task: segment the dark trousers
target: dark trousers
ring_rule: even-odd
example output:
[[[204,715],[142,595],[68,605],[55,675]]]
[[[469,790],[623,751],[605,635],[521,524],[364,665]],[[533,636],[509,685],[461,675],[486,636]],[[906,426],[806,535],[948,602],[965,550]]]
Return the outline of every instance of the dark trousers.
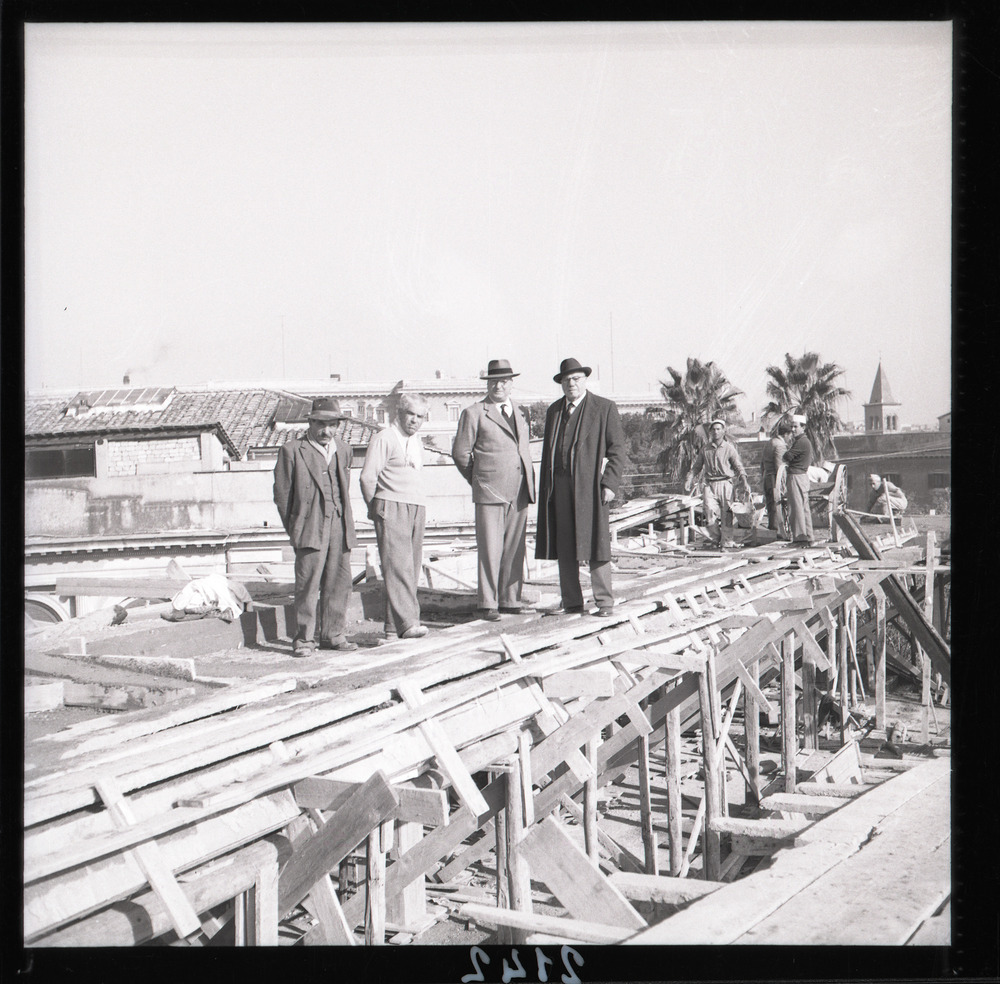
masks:
[[[519,604],[522,592],[527,514],[527,509],[518,509],[516,503],[475,503],[475,521],[478,557],[478,606],[483,609],[495,609],[499,607],[515,607]]]
[[[408,629],[419,624],[420,616],[417,588],[423,557],[422,547],[426,510],[424,506],[388,500],[376,499],[378,505],[373,519],[387,598],[387,626],[391,622],[400,636]]]
[[[583,605],[583,597],[580,581],[580,566],[577,556],[575,510],[572,478],[567,472],[556,471],[553,476],[553,490],[556,550],[557,554],[562,605],[566,607],[578,607]],[[595,603],[600,607],[614,607],[610,561],[590,562],[591,585]]]
[[[335,516],[326,518],[323,529],[321,549],[295,549],[295,603],[297,627],[294,642],[316,642],[317,628],[321,642],[343,642],[347,607],[352,586],[352,576],[350,562],[350,548],[346,546],[342,517]]]

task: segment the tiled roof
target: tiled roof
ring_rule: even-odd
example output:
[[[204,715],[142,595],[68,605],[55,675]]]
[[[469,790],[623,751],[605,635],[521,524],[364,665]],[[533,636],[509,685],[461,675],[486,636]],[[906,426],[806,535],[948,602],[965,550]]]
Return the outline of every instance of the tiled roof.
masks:
[[[264,389],[243,390],[227,389],[187,391],[177,388],[168,404],[162,410],[132,410],[125,408],[71,415],[65,413],[73,398],[28,395],[25,407],[25,437],[38,439],[65,436],[98,435],[189,430],[216,430],[233,455],[244,459],[249,447],[277,447],[301,432],[288,428],[275,428],[273,418],[278,402],[290,394]],[[348,420],[343,423],[341,432],[353,446],[366,446],[372,433],[380,427],[355,420]]]

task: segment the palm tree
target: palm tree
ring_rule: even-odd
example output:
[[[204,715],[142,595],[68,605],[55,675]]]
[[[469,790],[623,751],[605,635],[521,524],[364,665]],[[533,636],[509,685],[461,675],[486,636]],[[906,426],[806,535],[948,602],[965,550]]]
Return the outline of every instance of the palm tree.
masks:
[[[659,427],[659,435],[665,445],[658,458],[659,463],[672,482],[687,482],[693,462],[700,447],[706,439],[704,423],[713,418],[720,418],[729,423],[743,424],[743,420],[736,405],[736,397],[743,392],[734,387],[720,368],[712,361],[703,364],[699,359],[688,357],[686,370],[683,375],[671,367],[666,368],[673,381],[660,380],[661,392],[669,407],[666,418]]]
[[[800,413],[807,417],[806,433],[820,456],[837,456],[833,435],[844,428],[837,408],[840,401],[849,396],[851,392],[836,384],[836,380],[844,374],[844,370],[835,363],[821,363],[819,354],[806,351],[799,359],[786,352],[784,368],[768,365],[766,372],[769,378],[765,391],[770,399],[763,409],[764,419],[775,425],[781,417],[791,413]]]

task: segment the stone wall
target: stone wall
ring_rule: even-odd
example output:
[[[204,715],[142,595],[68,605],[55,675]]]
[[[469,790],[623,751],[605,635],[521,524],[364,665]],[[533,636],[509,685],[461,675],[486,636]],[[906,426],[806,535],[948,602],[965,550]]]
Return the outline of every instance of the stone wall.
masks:
[[[199,437],[191,437],[135,440],[111,440],[107,442],[106,461],[107,477],[116,477],[136,475],[154,465],[162,464],[169,465],[175,462],[201,461],[201,443]]]

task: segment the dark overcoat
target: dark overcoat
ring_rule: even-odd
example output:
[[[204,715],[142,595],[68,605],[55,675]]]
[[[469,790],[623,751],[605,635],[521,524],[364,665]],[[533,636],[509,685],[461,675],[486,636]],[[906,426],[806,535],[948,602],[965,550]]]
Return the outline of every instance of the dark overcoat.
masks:
[[[323,488],[325,461],[306,439],[294,439],[287,442],[280,448],[274,474],[274,500],[286,531],[295,549],[321,549],[325,504]],[[349,471],[352,451],[341,439],[333,437],[336,449],[336,474],[342,505],[346,547],[355,547],[356,539],[349,494]]]
[[[617,495],[627,458],[625,440],[617,407],[614,402],[588,392],[577,412],[582,414],[570,449],[569,464],[574,490],[577,560],[581,562],[602,562],[611,560],[609,521],[610,506],[602,503],[601,488],[608,488]],[[549,406],[546,416],[539,487],[535,555],[537,559],[558,559],[556,544],[553,487],[553,477],[556,436],[564,398]]]

